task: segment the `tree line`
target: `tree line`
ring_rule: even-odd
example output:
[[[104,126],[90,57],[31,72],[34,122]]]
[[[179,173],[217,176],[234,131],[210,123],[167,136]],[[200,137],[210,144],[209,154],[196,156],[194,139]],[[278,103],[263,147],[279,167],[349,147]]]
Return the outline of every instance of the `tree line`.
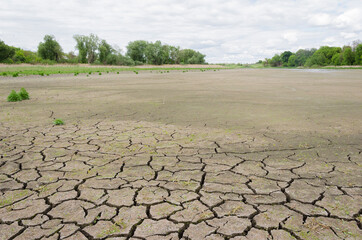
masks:
[[[205,55],[197,51],[190,49],[182,49],[178,46],[173,46],[166,44],[162,44],[161,41],[151,42],[140,40],[129,42],[126,48],[127,50],[125,54],[117,47],[112,47],[106,40],[100,39],[95,33],[88,36],[84,35],[74,35],[73,37],[76,42],[75,48],[79,51],[77,56],[74,52],[64,53],[62,48],[53,35],[45,35],[42,42],[39,43],[37,52],[28,51],[8,45],[0,40],[0,63],[33,63],[44,63],[48,64],[57,63],[83,63],[113,65],[125,65],[129,66],[147,64],[157,65],[168,64],[205,64]]]
[[[270,59],[266,58],[264,61],[260,61],[266,66],[277,67],[297,67],[302,66],[311,67],[315,67],[331,65],[337,66],[346,65],[362,65],[362,45],[361,41],[357,40],[352,43],[352,46],[343,46],[343,48],[339,47],[322,46],[318,49],[314,48],[310,49],[300,49],[294,53],[290,51],[285,51],[280,54],[276,54]]]

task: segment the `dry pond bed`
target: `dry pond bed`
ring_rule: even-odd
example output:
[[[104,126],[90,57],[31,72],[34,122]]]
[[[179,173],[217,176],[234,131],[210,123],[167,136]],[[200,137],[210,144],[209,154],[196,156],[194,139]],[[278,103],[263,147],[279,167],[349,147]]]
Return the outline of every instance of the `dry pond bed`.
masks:
[[[265,69],[261,70],[241,70],[201,71],[159,73],[153,72],[106,74],[101,76],[65,75],[38,77],[0,78],[0,94],[4,99],[0,103],[0,239],[361,239],[362,165],[361,106],[362,70],[350,70],[313,72]],[[30,100],[14,103],[5,102],[8,91],[25,86],[31,96]],[[62,118],[66,125],[52,126],[53,118]]]

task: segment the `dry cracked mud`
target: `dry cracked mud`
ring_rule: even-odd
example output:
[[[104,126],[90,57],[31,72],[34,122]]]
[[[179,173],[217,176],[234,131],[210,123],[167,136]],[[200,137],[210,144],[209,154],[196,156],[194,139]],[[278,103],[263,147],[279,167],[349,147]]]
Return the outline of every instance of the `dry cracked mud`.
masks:
[[[362,148],[352,139],[330,139],[306,136],[278,139],[279,134],[270,132],[251,136],[208,128],[201,129],[134,121],[96,122],[82,126],[73,124],[58,126],[15,128],[5,124],[0,125],[1,158],[0,163],[0,239],[361,239],[361,205],[362,199],[361,178]]]
[[[258,70],[246,69],[242,70],[171,72],[166,74],[151,72],[92,75],[70,75],[8,77],[0,77],[0,240],[59,239],[77,240],[90,239],[181,239],[185,240],[212,239],[308,239],[313,240],[362,239],[361,211],[362,195],[362,77],[362,71],[317,71],[264,69]],[[8,104],[5,99],[10,90],[25,87],[30,93],[31,100]],[[62,126],[52,126],[53,118],[62,118],[66,123]]]

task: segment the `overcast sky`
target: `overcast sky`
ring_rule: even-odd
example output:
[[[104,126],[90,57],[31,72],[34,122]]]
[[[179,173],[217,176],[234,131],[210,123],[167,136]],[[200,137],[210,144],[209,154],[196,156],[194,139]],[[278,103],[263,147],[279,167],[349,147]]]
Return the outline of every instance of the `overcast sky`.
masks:
[[[117,45],[123,50],[129,41],[138,40],[156,41],[160,40],[164,43],[197,50],[207,55],[206,60],[211,63],[228,62],[234,62],[249,63],[272,56],[285,50],[291,50],[295,51],[300,48],[310,48],[325,45],[343,46],[357,39],[362,39],[362,0],[242,0],[238,1],[228,0],[100,0],[93,1],[78,0],[0,0],[0,39],[8,44],[30,50],[35,50],[45,34],[51,34],[55,36],[65,52],[74,51],[75,42],[73,38],[74,33],[87,35],[93,33],[106,40],[112,45]]]

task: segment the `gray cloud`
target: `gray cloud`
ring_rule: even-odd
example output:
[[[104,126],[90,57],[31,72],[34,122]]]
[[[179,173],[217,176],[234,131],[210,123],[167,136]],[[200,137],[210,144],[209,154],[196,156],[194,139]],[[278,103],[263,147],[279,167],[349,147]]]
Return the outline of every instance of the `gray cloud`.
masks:
[[[362,39],[362,8],[360,0],[304,0],[296,1],[274,0],[249,0],[242,1],[202,0],[196,1],[154,0],[114,1],[116,0],[90,1],[80,0],[74,1],[66,0],[60,1],[46,0],[0,0],[0,38],[8,44],[31,50],[35,50],[45,34],[53,34],[66,52],[74,50],[75,42],[72,37],[75,34],[85,34],[94,33],[112,44],[117,45],[124,49],[129,41],[140,39],[151,41],[160,40],[164,43],[198,50],[207,55],[207,62],[254,62],[265,57],[270,57],[276,53],[286,50],[295,50],[302,48],[318,47],[322,45],[337,45],[341,46],[349,43],[355,39]]]

